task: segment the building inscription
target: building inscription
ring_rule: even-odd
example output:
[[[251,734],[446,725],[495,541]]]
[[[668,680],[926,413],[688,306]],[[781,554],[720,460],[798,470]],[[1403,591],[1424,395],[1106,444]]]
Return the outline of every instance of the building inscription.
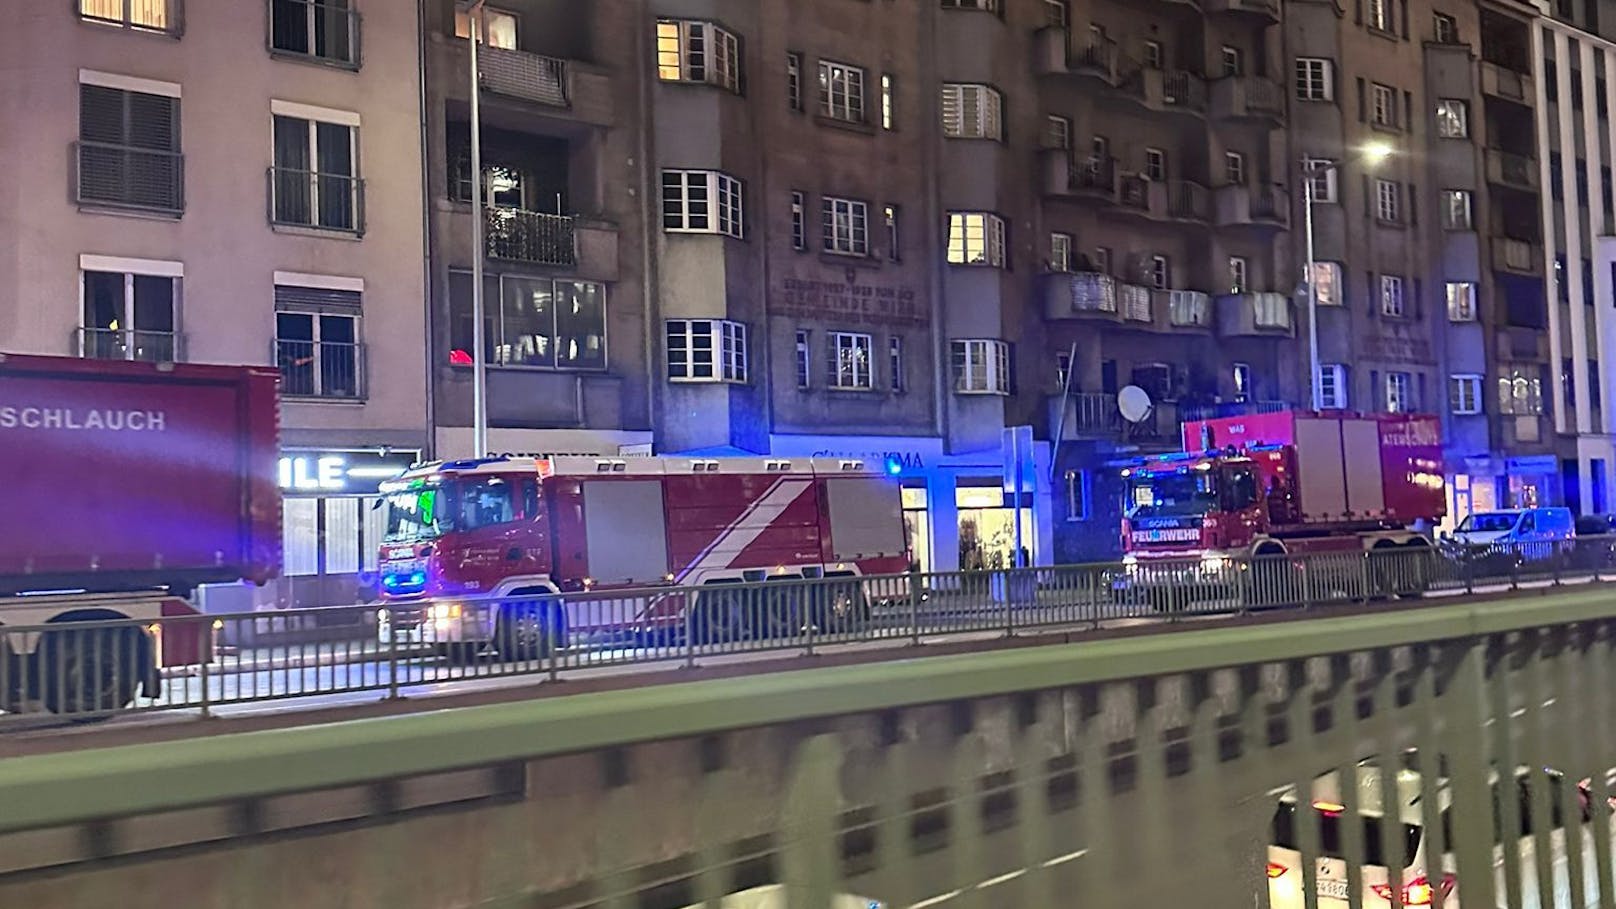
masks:
[[[833,319],[850,324],[891,325],[919,325],[928,321],[914,288],[903,285],[880,285],[786,278],[773,295],[771,310],[778,314],[803,318]]]

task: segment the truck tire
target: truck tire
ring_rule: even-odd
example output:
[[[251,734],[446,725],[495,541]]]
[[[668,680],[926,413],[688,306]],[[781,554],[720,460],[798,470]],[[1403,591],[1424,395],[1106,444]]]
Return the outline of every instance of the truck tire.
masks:
[[[539,660],[554,655],[566,642],[565,616],[557,604],[549,600],[540,600],[505,604],[502,608],[496,628],[496,645],[501,658],[506,662]]]
[[[699,643],[716,644],[741,640],[750,635],[752,623],[748,615],[748,599],[747,592],[727,584],[711,584],[703,586],[702,591],[694,597],[693,613],[691,625]]]
[[[148,674],[151,649],[138,630],[131,628],[80,628],[64,627],[43,632],[35,656],[35,664],[39,673],[37,690],[41,692],[46,709],[55,714],[90,721],[106,719],[110,714],[133,703],[138,682]]]

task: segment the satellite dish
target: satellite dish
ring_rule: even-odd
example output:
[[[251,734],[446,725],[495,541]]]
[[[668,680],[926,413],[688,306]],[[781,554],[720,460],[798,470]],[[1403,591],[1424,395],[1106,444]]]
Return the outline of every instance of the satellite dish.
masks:
[[[1129,385],[1122,388],[1117,395],[1117,403],[1120,415],[1130,423],[1139,423],[1146,419],[1153,410],[1153,403],[1148,392],[1136,385]]]

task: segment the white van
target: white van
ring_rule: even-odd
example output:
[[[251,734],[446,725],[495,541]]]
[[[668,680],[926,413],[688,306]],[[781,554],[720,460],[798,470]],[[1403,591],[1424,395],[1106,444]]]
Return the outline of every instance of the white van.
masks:
[[[1562,507],[1503,510],[1472,513],[1461,522],[1450,539],[1465,552],[1474,555],[1510,555],[1518,562],[1540,561],[1570,553],[1575,544],[1574,518],[1569,509]]]

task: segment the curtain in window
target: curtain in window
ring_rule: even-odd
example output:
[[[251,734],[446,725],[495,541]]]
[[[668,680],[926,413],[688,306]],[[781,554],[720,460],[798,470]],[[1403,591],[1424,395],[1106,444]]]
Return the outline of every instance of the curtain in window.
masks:
[[[274,180],[274,198],[275,220],[282,223],[313,224],[312,197],[313,188],[309,131],[310,125],[308,121],[276,115],[273,122]]]
[[[318,180],[319,224],[325,227],[352,229],[356,227],[354,166],[351,127],[323,122],[315,124]]]

